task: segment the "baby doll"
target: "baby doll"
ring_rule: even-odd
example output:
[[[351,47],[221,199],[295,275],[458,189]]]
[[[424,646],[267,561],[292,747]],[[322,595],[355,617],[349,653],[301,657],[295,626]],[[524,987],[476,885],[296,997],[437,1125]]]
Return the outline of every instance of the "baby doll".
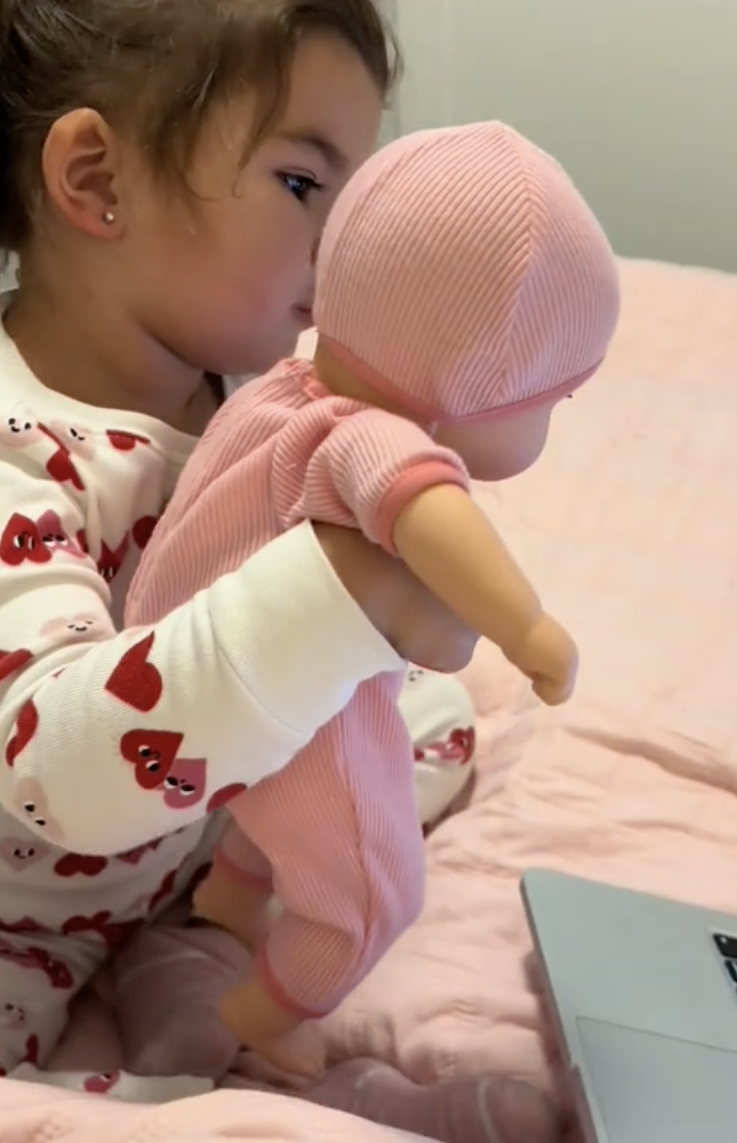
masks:
[[[494,641],[547,704],[567,700],[574,684],[578,655],[569,634],[544,611],[537,595],[470,494],[470,479],[501,480],[529,467],[543,448],[553,407],[594,373],[605,355],[618,316],[618,284],[614,258],[599,224],[558,164],[507,126],[493,122],[417,133],[392,144],[369,160],[345,189],[329,219],[317,260],[314,316],[319,336],[313,363],[288,360],[226,401],[195,451],[142,560],[128,600],[127,624],[151,623],[236,566],[276,534],[308,518],[355,528],[399,558],[468,627],[470,650],[479,635]],[[346,698],[346,707],[284,770],[248,786],[248,743],[244,743],[244,787],[227,802],[232,820],[195,902],[197,912],[256,950],[255,967],[221,1002],[221,1015],[242,1042],[277,1063],[290,1035],[328,1013],[361,981],[422,908],[425,861],[414,796],[412,747],[396,706],[402,672],[368,681]],[[267,926],[264,911],[275,895],[280,915]],[[274,671],[289,646],[273,646]]]

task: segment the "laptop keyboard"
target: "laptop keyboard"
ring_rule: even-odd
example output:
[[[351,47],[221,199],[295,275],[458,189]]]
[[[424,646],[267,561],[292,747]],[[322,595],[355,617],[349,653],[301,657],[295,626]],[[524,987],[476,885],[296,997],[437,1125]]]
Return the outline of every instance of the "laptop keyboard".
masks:
[[[712,934],[714,942],[721,957],[732,984],[737,988],[737,937],[725,934],[717,933]]]

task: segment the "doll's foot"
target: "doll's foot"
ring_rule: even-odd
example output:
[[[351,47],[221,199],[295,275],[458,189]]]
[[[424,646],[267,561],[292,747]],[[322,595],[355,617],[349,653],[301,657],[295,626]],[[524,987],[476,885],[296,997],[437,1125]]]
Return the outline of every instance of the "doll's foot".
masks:
[[[242,1047],[260,1056],[274,1070],[306,1079],[317,1079],[324,1071],[326,1060],[325,1038],[321,1022],[317,1020],[299,1020],[277,1003],[265,988],[257,973],[252,970],[237,986],[224,992],[217,1003],[217,1010],[223,1025],[234,1035]]]
[[[313,1023],[305,1023],[286,1034],[258,1046],[256,1050],[265,1065],[273,1074],[271,1078],[283,1081],[289,1076],[296,1088],[301,1082],[315,1080],[324,1074],[326,1063],[326,1050],[324,1037]]]
[[[268,930],[270,895],[259,887],[250,887],[232,880],[223,873],[216,863],[207,875],[194,890],[192,901],[192,915],[195,920],[201,919],[216,925],[228,932],[253,953],[262,942]]]
[[[338,1065],[303,1093],[304,1099],[351,1113],[384,1125],[436,1139],[444,1143],[560,1143],[561,1131],[554,1109],[544,1095],[523,1081],[495,1075],[443,1081],[431,1086],[416,1085],[390,1066],[373,1060],[357,1060]]]
[[[250,1037],[246,1040],[241,1036],[237,1037],[253,1058],[258,1075],[268,1083],[280,1083],[290,1079],[296,1088],[305,1082],[316,1080],[323,1074],[326,1064],[326,1051],[324,1038],[310,1021],[282,1034],[261,1040]],[[227,1006],[219,1009],[224,1015],[224,1025],[229,1028],[237,1026],[227,1020]]]

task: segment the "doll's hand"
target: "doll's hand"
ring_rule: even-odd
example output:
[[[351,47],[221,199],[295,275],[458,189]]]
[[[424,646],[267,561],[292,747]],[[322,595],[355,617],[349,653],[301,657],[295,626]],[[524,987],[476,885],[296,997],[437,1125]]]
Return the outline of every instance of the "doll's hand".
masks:
[[[534,693],[547,705],[556,705],[564,702],[571,696],[575,683],[578,665],[578,653],[574,642],[564,628],[549,616],[543,614],[529,628],[523,639],[512,648],[505,651],[506,657],[524,674],[531,680]]]
[[[295,1081],[317,1079],[324,1073],[326,1065],[326,1049],[324,1037],[315,1022],[305,1022],[290,1032],[259,1044],[254,1050],[268,1068],[278,1075],[291,1078]]]

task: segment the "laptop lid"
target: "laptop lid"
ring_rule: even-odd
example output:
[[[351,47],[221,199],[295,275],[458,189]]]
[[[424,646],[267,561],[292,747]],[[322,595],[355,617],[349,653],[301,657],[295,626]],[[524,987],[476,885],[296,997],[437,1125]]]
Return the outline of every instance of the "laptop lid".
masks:
[[[594,1143],[733,1143],[737,1138],[737,918],[551,871],[532,870],[522,879],[522,895],[541,965],[544,988],[570,1074],[573,1093],[587,1139]]]

